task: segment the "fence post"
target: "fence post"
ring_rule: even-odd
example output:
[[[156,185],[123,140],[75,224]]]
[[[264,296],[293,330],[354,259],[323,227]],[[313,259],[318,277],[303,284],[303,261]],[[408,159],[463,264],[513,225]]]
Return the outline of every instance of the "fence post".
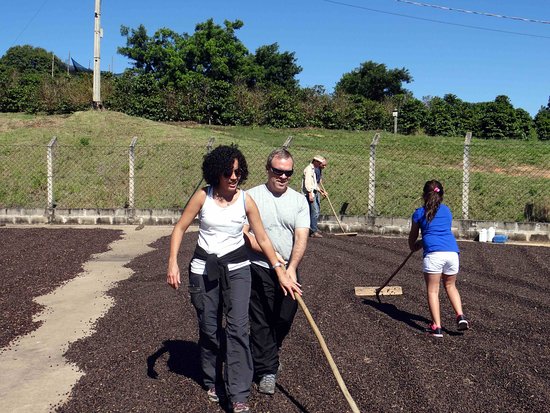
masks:
[[[135,206],[135,147],[137,143],[137,137],[133,137],[129,149],[129,190],[128,207],[133,215],[134,210]]]
[[[376,157],[376,147],[379,141],[380,137],[380,133],[376,133],[371,143],[370,148],[369,171],[369,178],[368,201],[368,206],[367,217],[374,217],[375,213],[375,189],[376,179],[375,181],[376,169],[375,165]]]
[[[288,148],[289,148],[293,138],[292,136],[289,136],[284,143],[282,147],[283,149],[288,150]]]
[[[54,177],[53,172],[53,150],[58,138],[54,137],[50,141],[47,147],[47,208],[51,211],[54,207],[54,203],[53,182]]]
[[[183,208],[184,209],[186,208],[190,200],[193,195],[200,187],[204,179],[201,173],[201,178],[200,180],[191,194]],[[214,143],[215,139],[214,137],[210,137],[207,143],[207,154],[211,152],[212,151],[212,147]]]
[[[470,145],[472,136],[472,132],[467,132],[465,139],[464,145],[463,164],[463,179],[462,202],[462,218],[466,220],[469,219],[469,186],[470,180],[469,176],[470,170]]]
[[[212,147],[215,141],[215,139],[214,137],[210,137],[207,143],[207,153],[210,153],[212,151]]]

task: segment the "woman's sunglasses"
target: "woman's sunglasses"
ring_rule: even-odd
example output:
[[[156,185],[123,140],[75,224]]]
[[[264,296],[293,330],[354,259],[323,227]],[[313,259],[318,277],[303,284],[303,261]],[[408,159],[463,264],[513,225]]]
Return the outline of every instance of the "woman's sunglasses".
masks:
[[[242,170],[240,169],[234,169],[236,170],[226,171],[223,174],[223,176],[226,178],[231,178],[231,177],[233,174],[233,172],[238,179],[242,174]]]
[[[270,167],[271,172],[275,175],[278,176],[287,175],[285,176],[290,177],[293,175],[294,171],[292,170],[283,170],[272,167]]]

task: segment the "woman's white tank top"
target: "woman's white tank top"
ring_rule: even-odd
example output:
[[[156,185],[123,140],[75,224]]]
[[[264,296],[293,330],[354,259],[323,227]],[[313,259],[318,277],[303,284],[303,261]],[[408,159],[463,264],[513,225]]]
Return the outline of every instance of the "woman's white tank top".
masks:
[[[231,205],[224,207],[217,205],[213,197],[213,191],[212,187],[208,187],[206,199],[199,213],[199,230],[198,245],[202,248],[209,254],[216,254],[219,258],[235,250],[244,245],[243,227],[247,220],[245,205],[245,192],[239,189],[239,195],[237,200]],[[194,258],[191,263],[191,272],[198,274],[204,274],[205,270],[205,261]],[[239,263],[229,264],[227,268],[231,271],[249,265],[249,260]]]

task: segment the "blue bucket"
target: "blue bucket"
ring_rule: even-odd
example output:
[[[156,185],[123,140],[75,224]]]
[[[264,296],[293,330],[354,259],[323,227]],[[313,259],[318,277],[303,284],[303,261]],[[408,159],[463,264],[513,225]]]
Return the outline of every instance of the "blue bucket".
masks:
[[[509,238],[505,235],[503,234],[499,234],[494,236],[492,242],[495,243],[505,243],[508,239]]]

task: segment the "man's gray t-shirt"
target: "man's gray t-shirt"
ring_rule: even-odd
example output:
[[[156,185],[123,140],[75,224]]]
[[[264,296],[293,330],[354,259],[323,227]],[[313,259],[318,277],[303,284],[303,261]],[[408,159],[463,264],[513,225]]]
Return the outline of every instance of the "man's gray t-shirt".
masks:
[[[270,192],[265,184],[263,184],[245,191],[250,195],[257,205],[260,213],[263,224],[268,236],[272,243],[275,250],[287,261],[289,261],[294,242],[294,230],[297,228],[310,228],[310,217],[308,204],[304,196],[293,189],[289,188],[281,195],[277,197]],[[269,267],[264,256],[249,249],[250,260],[265,267]]]

